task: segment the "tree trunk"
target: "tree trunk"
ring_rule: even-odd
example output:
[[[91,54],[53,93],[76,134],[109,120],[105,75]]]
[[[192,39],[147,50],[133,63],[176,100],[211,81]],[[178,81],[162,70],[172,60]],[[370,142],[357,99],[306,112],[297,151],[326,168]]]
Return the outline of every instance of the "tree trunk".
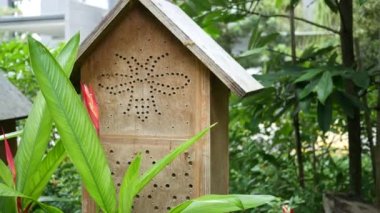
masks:
[[[347,116],[347,126],[349,145],[349,165],[350,185],[350,189],[353,194],[357,197],[361,197],[361,156],[362,150],[361,141],[360,134],[361,136],[360,119],[360,112],[358,108],[354,109],[353,117],[351,118]],[[342,0],[339,2],[339,6],[341,25],[341,29],[340,36],[341,46],[343,65],[348,68],[354,68],[354,61],[355,59],[354,54],[353,23],[353,0]],[[358,98],[357,89],[353,82],[350,80],[345,81],[345,89],[347,93],[354,97]]]
[[[302,144],[300,130],[299,113],[297,112],[298,100],[297,100],[296,101],[295,108],[293,116],[293,120],[294,134],[296,145],[296,151],[298,166],[299,180],[299,184],[303,189],[305,185],[304,180],[304,168],[303,163],[302,148]],[[292,63],[295,64],[297,63],[296,54],[295,26],[294,13],[294,5],[291,5],[290,10],[290,27],[291,47]]]
[[[376,204],[380,209],[380,86],[378,86],[377,106],[376,109],[377,118],[376,123],[376,145],[374,149],[375,150],[375,154],[376,176],[376,182],[375,180],[376,186]]]

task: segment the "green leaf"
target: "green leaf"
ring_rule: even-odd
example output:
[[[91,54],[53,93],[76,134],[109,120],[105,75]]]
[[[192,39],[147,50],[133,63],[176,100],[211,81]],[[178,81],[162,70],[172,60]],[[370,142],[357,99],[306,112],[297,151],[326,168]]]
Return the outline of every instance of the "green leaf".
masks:
[[[170,213],[195,213],[199,212],[216,213],[220,213],[238,211],[254,208],[268,203],[276,199],[275,197],[267,195],[207,195],[202,197],[189,201],[184,202],[171,210]]]
[[[50,150],[40,164],[37,171],[35,172],[28,182],[28,184],[25,189],[25,193],[23,194],[26,194],[35,199],[38,199],[41,195],[42,194],[45,187],[49,181],[51,177],[63,160],[65,159],[66,155],[65,150],[61,141],[58,141],[54,147]]]
[[[347,97],[344,93],[340,92],[337,92],[333,94],[335,95],[335,99],[340,106],[343,110],[346,115],[351,118],[355,117],[354,116],[354,110],[355,106],[352,102],[350,98]]]
[[[302,75],[295,80],[294,83],[296,83],[304,81],[309,81],[319,74],[324,70],[320,69],[311,69],[304,72],[306,73]]]
[[[0,183],[0,197],[15,197],[13,198],[19,197],[32,200],[34,203],[38,204],[41,208],[50,213],[62,213],[62,211],[52,206],[49,206],[45,204],[41,203],[34,199],[17,191],[10,187],[5,185],[5,184]]]
[[[255,49],[257,48],[257,44],[260,39],[260,37],[262,33],[262,32],[259,27],[260,21],[261,20],[258,20],[254,23],[253,23],[251,35],[248,45],[248,49]]]
[[[358,86],[362,88],[367,89],[370,83],[370,78],[367,72],[365,71],[361,71],[359,72],[353,72],[352,75],[352,81]]]
[[[11,172],[6,164],[1,160],[0,161],[0,175],[1,181],[7,185],[7,186],[12,187],[14,186],[13,177]]]
[[[318,80],[313,80],[305,86],[298,94],[299,99],[302,99],[308,96],[314,89],[318,83]]]
[[[247,51],[246,51],[237,57],[239,59],[247,57],[249,57],[260,54],[264,51],[265,51],[265,48],[258,48],[254,49],[251,49]]]
[[[3,183],[8,186],[12,188],[14,188],[13,176],[12,176],[11,172],[8,167],[1,159],[0,162],[0,183]],[[12,213],[16,213],[17,212],[16,207],[16,199],[14,198],[4,197],[0,197],[0,204],[1,210],[0,212]]]
[[[66,76],[58,63],[47,49],[42,44],[30,37],[28,37],[31,62],[32,67],[42,92],[45,98],[48,108],[60,134],[62,142],[68,155],[77,169],[88,192],[103,211],[111,213],[116,211],[116,205],[115,188],[105,154],[87,112],[69,79]]]
[[[141,156],[139,153],[134,160],[133,160],[125,174],[122,182],[119,194],[119,210],[118,208],[119,213],[130,213],[133,203],[133,199],[137,193],[136,192],[135,187],[136,189],[136,184],[138,180],[140,170],[141,160]]]
[[[180,145],[167,155],[153,166],[152,168],[145,172],[139,180],[138,184],[136,186],[136,193],[139,193],[151,180],[169,164],[179,155],[185,151],[191,146],[198,141],[207,133],[208,133],[211,128],[217,124],[214,124],[209,127],[206,128],[182,144]]]
[[[271,33],[267,35],[262,35],[258,41],[256,48],[262,47],[267,45],[268,43],[272,42],[279,37],[280,34],[276,32],[277,33]]]
[[[324,104],[328,96],[332,93],[333,89],[333,83],[331,75],[329,71],[325,71],[319,81],[315,89],[317,93],[318,96],[318,100],[323,104]]]
[[[318,119],[318,123],[320,127],[323,132],[327,132],[330,128],[330,127],[332,120],[332,100],[331,95],[323,105],[321,102],[318,102],[317,110],[318,114],[317,113]]]
[[[17,173],[17,189],[24,193],[26,187],[31,187],[28,183],[29,179],[37,169],[39,164],[41,161],[49,141],[52,128],[52,119],[50,113],[47,109],[45,100],[41,93],[38,93],[24,128],[22,139],[15,157],[15,161]],[[58,62],[63,66],[66,76],[70,76],[73,66],[75,62],[80,40],[78,33],[65,45],[57,57]]]

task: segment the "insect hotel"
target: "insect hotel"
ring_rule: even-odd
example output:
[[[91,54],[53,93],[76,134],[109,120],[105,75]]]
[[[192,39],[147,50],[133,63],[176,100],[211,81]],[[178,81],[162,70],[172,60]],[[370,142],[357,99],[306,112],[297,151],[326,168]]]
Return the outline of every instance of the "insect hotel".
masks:
[[[106,18],[82,44],[72,80],[77,83],[82,82],[90,85],[94,88],[100,109],[100,137],[109,161],[113,177],[119,187],[126,169],[137,153],[142,153],[142,170],[146,170],[177,146],[211,124],[218,122],[217,126],[212,129],[211,133],[178,158],[161,173],[137,196],[134,206],[134,212],[165,212],[185,200],[212,193],[224,194],[228,192],[228,102],[230,90],[240,96],[244,96],[261,88],[260,84],[254,79],[230,56],[179,8],[166,0],[124,0],[119,2]],[[84,196],[83,205],[84,212],[93,212],[94,205],[88,196]]]

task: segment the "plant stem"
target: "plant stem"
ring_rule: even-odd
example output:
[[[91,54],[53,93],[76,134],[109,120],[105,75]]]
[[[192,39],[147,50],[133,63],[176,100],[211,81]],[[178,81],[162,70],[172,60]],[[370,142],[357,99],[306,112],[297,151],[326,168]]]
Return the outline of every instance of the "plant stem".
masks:
[[[23,133],[23,130],[18,130],[20,131],[17,131],[5,134],[5,137],[8,139],[15,138],[19,136]],[[4,136],[2,135],[0,135],[0,141],[4,141]]]
[[[298,108],[297,110],[298,104],[298,100],[297,95],[295,95],[296,99],[295,110],[294,109],[293,120],[294,133],[296,145],[296,150],[298,166],[299,179],[299,183],[302,188],[305,186],[304,179],[303,156],[302,155],[302,144],[300,130],[300,126]],[[294,65],[297,63],[296,50],[296,43],[294,13],[294,5],[291,5],[290,12],[290,20],[289,18],[290,24],[291,50],[292,62]]]

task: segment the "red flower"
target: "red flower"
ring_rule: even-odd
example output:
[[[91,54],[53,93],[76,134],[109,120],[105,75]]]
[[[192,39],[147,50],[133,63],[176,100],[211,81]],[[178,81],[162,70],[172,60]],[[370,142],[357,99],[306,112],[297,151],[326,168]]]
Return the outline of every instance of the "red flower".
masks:
[[[86,107],[91,119],[94,126],[98,134],[99,134],[99,111],[98,106],[93,88],[91,86],[87,86],[86,84],[81,83],[81,93]]]
[[[4,139],[5,151],[7,162],[13,176],[13,181],[16,182],[16,169],[15,167],[13,155],[11,149],[7,140],[5,134],[4,130],[2,128]]]

